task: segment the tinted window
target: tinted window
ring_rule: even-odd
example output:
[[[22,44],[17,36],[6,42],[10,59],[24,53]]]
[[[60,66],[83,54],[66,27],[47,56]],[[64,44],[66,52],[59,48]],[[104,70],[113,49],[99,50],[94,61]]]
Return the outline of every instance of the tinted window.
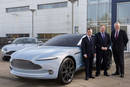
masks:
[[[79,41],[82,37],[83,35],[70,34],[66,34],[64,35],[60,35],[53,38],[47,41],[44,45],[47,46],[77,46],[77,45]]]
[[[60,2],[58,3],[54,3],[44,4],[38,5],[38,9],[45,9],[58,8],[67,7],[67,2]]]
[[[14,44],[23,44],[32,43],[36,43],[36,39],[32,38],[19,38],[13,41]]]
[[[24,43],[23,39],[16,39],[16,40],[12,42],[15,44],[19,44]]]
[[[25,40],[24,38],[24,43],[36,43],[36,40],[32,38],[26,38]]]
[[[25,11],[29,11],[29,6],[25,6],[21,7],[18,7],[6,8],[6,11],[7,13],[12,12],[16,12]]]

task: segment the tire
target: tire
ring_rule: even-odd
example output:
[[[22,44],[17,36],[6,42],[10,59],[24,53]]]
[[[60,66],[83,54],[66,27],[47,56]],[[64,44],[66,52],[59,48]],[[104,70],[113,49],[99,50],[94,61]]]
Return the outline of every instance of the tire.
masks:
[[[59,72],[58,78],[60,82],[60,83],[65,84],[71,83],[73,79],[75,71],[75,65],[74,61],[70,58],[65,58],[67,59],[64,59],[60,67]]]

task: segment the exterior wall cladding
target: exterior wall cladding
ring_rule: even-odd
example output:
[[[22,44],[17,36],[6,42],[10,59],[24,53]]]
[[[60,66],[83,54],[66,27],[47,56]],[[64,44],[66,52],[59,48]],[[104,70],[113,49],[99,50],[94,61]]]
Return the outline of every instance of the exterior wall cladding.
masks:
[[[6,37],[7,34],[11,34],[28,33],[31,37],[32,27],[32,11],[31,13],[30,9],[36,9],[34,13],[34,36],[37,37],[37,34],[40,33],[71,33],[72,31],[72,4],[67,0],[0,0],[0,37]],[[79,33],[85,33],[87,25],[87,0],[80,0],[77,2],[75,2],[74,7],[74,26],[77,26],[78,28]],[[66,2],[67,4],[67,6],[64,5],[65,4],[60,5],[55,5],[53,6],[54,3],[60,3],[62,2]],[[43,5],[43,7],[38,7],[39,5]],[[60,6],[56,8],[55,6]],[[63,7],[61,6],[63,5]]]

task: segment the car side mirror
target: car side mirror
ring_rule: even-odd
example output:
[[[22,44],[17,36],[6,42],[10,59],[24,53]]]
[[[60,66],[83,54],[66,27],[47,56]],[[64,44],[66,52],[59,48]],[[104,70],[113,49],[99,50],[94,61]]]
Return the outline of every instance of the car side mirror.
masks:
[[[42,41],[38,41],[37,43],[39,46],[43,45],[43,42]]]
[[[13,41],[8,41],[9,44],[13,43],[11,42]]]

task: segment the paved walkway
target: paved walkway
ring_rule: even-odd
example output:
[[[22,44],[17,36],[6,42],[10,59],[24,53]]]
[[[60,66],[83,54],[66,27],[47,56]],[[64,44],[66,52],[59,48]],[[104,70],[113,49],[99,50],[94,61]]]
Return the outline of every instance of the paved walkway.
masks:
[[[123,79],[118,76],[113,76],[107,77],[103,76],[103,71],[101,76],[94,79],[90,79],[89,81],[84,80],[85,74],[83,70],[76,73],[75,78],[74,76],[73,82],[67,85],[61,85],[55,80],[36,80],[24,79],[20,79],[14,76],[9,73],[9,63],[7,62],[0,61],[0,87],[130,87],[130,55],[128,54],[127,53],[125,60],[125,66],[126,74],[124,79]],[[115,71],[115,67],[113,63],[111,70],[110,68],[109,72],[110,74]]]

